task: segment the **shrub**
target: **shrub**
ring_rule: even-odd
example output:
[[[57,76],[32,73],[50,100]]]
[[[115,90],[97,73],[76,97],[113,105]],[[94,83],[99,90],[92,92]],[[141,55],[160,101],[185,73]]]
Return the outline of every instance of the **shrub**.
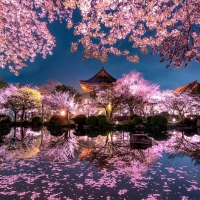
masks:
[[[100,134],[98,132],[94,132],[94,130],[86,130],[86,133],[88,137],[96,137]]]
[[[86,119],[86,124],[94,126],[98,125],[98,118],[95,116],[92,115],[90,116]]]
[[[27,120],[26,119],[23,123],[23,127],[24,126],[26,127],[30,125],[30,122]]]
[[[11,117],[8,116],[4,114],[1,114],[0,117],[0,124],[10,124],[11,122]]]
[[[136,117],[132,120],[132,124],[135,126],[141,123],[143,123],[143,121],[140,117]]]
[[[38,116],[36,116],[32,118],[31,122],[34,123],[42,123],[42,118]]]
[[[128,123],[124,123],[126,124],[122,124],[122,129],[126,131],[127,131],[131,130],[132,126],[132,124]]]
[[[148,116],[147,118],[147,122],[151,122],[152,116]]]
[[[11,132],[11,128],[9,127],[3,127],[5,128],[0,128],[0,137],[3,136],[7,135]]]
[[[123,127],[123,125],[121,124],[117,124],[116,127],[117,130],[121,130]]]
[[[153,124],[157,125],[159,127],[165,127],[167,125],[168,121],[166,117],[162,115],[156,115],[152,117],[151,122]]]
[[[64,134],[60,129],[50,129],[49,132],[52,136],[56,136],[54,137],[60,136]]]
[[[129,119],[132,120],[137,117],[140,117],[136,114],[131,114],[133,115],[130,115]]]
[[[105,115],[102,114],[100,115],[97,116],[98,119],[107,118]]]
[[[109,134],[108,130],[104,129],[100,129],[102,130],[99,130],[98,134],[99,132],[99,135],[103,136],[107,136]]]
[[[185,118],[184,120],[184,124],[189,127],[194,126],[196,126],[196,120],[195,119]]]
[[[63,124],[63,120],[62,116],[58,115],[55,115],[51,117],[49,121],[49,124],[55,127],[60,126]]]
[[[98,124],[98,125],[102,126],[106,126],[110,125],[110,121],[106,118],[100,118]]]
[[[78,115],[74,118],[71,119],[76,123],[74,124],[83,125],[86,123],[86,115],[80,114],[81,115]]]
[[[31,127],[31,130],[35,132],[40,132],[41,131],[43,127],[41,126],[37,126],[35,127]]]

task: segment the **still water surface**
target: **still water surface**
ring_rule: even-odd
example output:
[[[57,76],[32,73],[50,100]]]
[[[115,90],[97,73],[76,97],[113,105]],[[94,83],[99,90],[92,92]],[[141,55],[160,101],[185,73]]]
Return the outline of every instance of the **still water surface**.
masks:
[[[170,199],[174,200],[183,199],[200,199],[200,136],[195,134],[189,135],[179,132],[169,132],[170,136],[160,137],[154,137],[153,147],[139,149],[130,145],[130,134],[126,132],[112,132],[97,134],[90,138],[86,135],[78,136],[73,134],[73,131],[66,132],[59,136],[54,136],[45,129],[32,131],[31,129],[17,128],[12,129],[10,133],[1,137],[0,146],[0,200],[16,200],[20,199],[31,200],[42,200],[97,199],[136,199]]]

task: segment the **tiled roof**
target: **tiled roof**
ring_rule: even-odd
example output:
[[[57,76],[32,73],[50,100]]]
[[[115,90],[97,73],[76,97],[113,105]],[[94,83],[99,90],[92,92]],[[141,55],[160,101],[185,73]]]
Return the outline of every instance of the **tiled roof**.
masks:
[[[103,83],[101,82],[109,83],[116,82],[116,79],[109,74],[105,71],[105,70],[103,66],[102,68],[96,75],[91,78],[87,80],[79,80],[80,83]]]
[[[196,89],[197,85],[198,87],[198,82],[196,79],[195,81],[190,83],[177,88],[173,90],[175,94],[176,93],[191,92],[195,89]]]

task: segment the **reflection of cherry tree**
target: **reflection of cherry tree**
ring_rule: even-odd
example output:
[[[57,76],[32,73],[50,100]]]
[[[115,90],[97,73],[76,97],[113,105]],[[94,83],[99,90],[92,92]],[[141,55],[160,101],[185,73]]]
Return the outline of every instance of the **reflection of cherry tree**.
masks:
[[[5,154],[5,160],[3,156],[4,163],[1,164],[1,172],[0,176],[1,180],[0,195],[6,195],[5,198],[26,199],[42,198],[49,199],[65,199],[65,197],[69,199],[88,199],[88,195],[85,191],[93,190],[95,194],[89,197],[97,199],[100,191],[106,191],[100,194],[106,199],[114,198],[134,199],[138,190],[143,192],[137,194],[147,199],[164,199],[162,194],[158,194],[161,190],[164,196],[175,195],[179,199],[181,194],[183,199],[185,199],[184,195],[188,196],[188,199],[194,197],[198,199],[199,184],[198,171],[199,167],[193,167],[188,160],[182,165],[179,160],[172,162],[167,159],[165,152],[169,154],[175,153],[174,148],[178,142],[184,143],[183,148],[177,148],[177,152],[183,151],[187,154],[189,153],[183,149],[196,147],[199,148],[200,136],[196,135],[189,137],[178,132],[171,135],[168,140],[159,142],[148,149],[131,149],[129,143],[129,133],[112,133],[111,131],[107,137],[99,136],[95,138],[84,136],[74,137],[70,132],[70,135],[65,133],[59,137],[55,137],[44,130],[43,133],[43,142],[37,157],[28,160],[16,159],[7,162],[6,151],[8,156],[9,150],[0,146],[0,155]],[[71,152],[66,152],[66,148],[70,151],[77,148],[71,147],[72,140],[77,140],[77,144],[82,150],[88,148],[83,155],[78,149],[78,154]],[[70,196],[66,189],[66,184],[68,184],[68,191],[77,191],[75,196],[73,192]],[[20,130],[15,133],[19,140],[22,138]],[[47,159],[56,162],[62,162],[62,164],[57,163],[47,162]],[[13,131],[10,136],[6,136],[8,140],[13,137]],[[48,190],[41,190],[41,188],[45,188],[48,184]],[[25,139],[28,135],[24,133]],[[175,189],[181,187],[180,191]],[[40,183],[40,187],[38,187],[37,183]],[[77,159],[79,154],[79,160]],[[185,192],[183,191],[183,185]]]
[[[174,132],[176,131],[172,132],[173,136],[170,139],[167,146],[167,152],[170,153],[169,157],[173,158],[180,155],[180,152],[191,156],[195,163],[196,164],[200,164],[200,136],[198,135],[192,135],[192,137],[185,135],[187,133],[183,132]]]
[[[3,157],[5,158],[3,159],[19,158],[31,158],[35,156],[39,151],[39,149],[41,141],[41,132],[35,132],[30,130],[30,128],[18,127],[14,127],[11,131],[11,133],[4,137],[4,145],[0,148],[4,148],[6,149],[6,153]]]
[[[129,133],[122,133],[118,132],[117,134],[109,133],[99,144],[99,138],[97,144],[91,148],[90,146],[90,151],[87,152],[87,154],[84,154],[84,158],[99,168],[102,169],[101,174],[103,175],[100,180],[96,182],[91,179],[87,181],[87,184],[91,184],[97,185],[101,183],[106,185],[105,181],[111,178],[116,184],[116,179],[119,175],[123,175],[128,176],[134,184],[138,184],[140,180],[144,180],[145,179],[143,175],[149,168],[153,164],[158,160],[161,155],[163,151],[163,144],[154,145],[150,148],[144,150],[142,149],[131,149],[129,137]],[[106,169],[106,168],[110,168],[114,169],[112,172],[112,176]]]
[[[53,162],[69,162],[70,160],[71,159],[75,157],[79,151],[79,147],[76,141],[75,137],[70,137],[68,131],[65,133],[61,135],[63,136],[51,137],[51,139],[47,147],[45,147],[43,151],[41,153],[45,158]]]
[[[90,162],[97,167],[101,169],[100,173],[102,176],[97,180],[90,178],[86,179],[86,184],[93,187],[105,185],[108,187],[114,187],[117,182],[117,178],[122,175],[130,178],[130,180],[135,186],[140,187],[144,187],[147,185],[150,178],[145,175],[148,170],[162,157],[163,152],[171,154],[178,152],[183,151],[187,154],[194,156],[194,154],[196,155],[200,148],[200,137],[196,136],[189,140],[185,135],[184,138],[185,143],[181,140],[182,134],[177,132],[177,135],[172,135],[168,140],[164,141],[160,141],[152,146],[146,149],[131,149],[129,143],[129,139],[128,134],[123,136],[121,132],[116,134],[110,134],[103,140],[99,143],[89,148],[91,150],[85,153],[82,158]],[[181,145],[177,149],[177,144]],[[112,167],[112,173],[109,171]],[[121,138],[125,138],[124,140]]]

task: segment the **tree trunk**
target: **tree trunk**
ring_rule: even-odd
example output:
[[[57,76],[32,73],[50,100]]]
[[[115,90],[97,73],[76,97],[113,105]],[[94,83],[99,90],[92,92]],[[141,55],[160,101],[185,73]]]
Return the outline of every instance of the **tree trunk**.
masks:
[[[14,132],[13,137],[16,138],[16,126],[14,126]]]
[[[14,116],[14,121],[16,124],[17,117],[17,113],[15,111]]]
[[[21,136],[23,140],[25,136],[24,127],[21,127]]]
[[[42,102],[42,117],[41,115],[42,119],[42,123],[44,120],[44,106]]]
[[[66,114],[67,112],[67,121],[70,126],[69,116],[69,112],[67,110]]]
[[[110,122],[112,121],[113,109],[112,111],[111,109],[109,118]]]
[[[107,119],[108,118],[109,120],[109,111],[108,113],[107,109],[105,109]]]
[[[22,110],[21,121],[24,121],[25,113],[25,109]]]
[[[184,114],[180,114],[182,121],[183,124],[184,122]]]
[[[89,111],[88,109],[87,116],[88,118],[89,116]]]

